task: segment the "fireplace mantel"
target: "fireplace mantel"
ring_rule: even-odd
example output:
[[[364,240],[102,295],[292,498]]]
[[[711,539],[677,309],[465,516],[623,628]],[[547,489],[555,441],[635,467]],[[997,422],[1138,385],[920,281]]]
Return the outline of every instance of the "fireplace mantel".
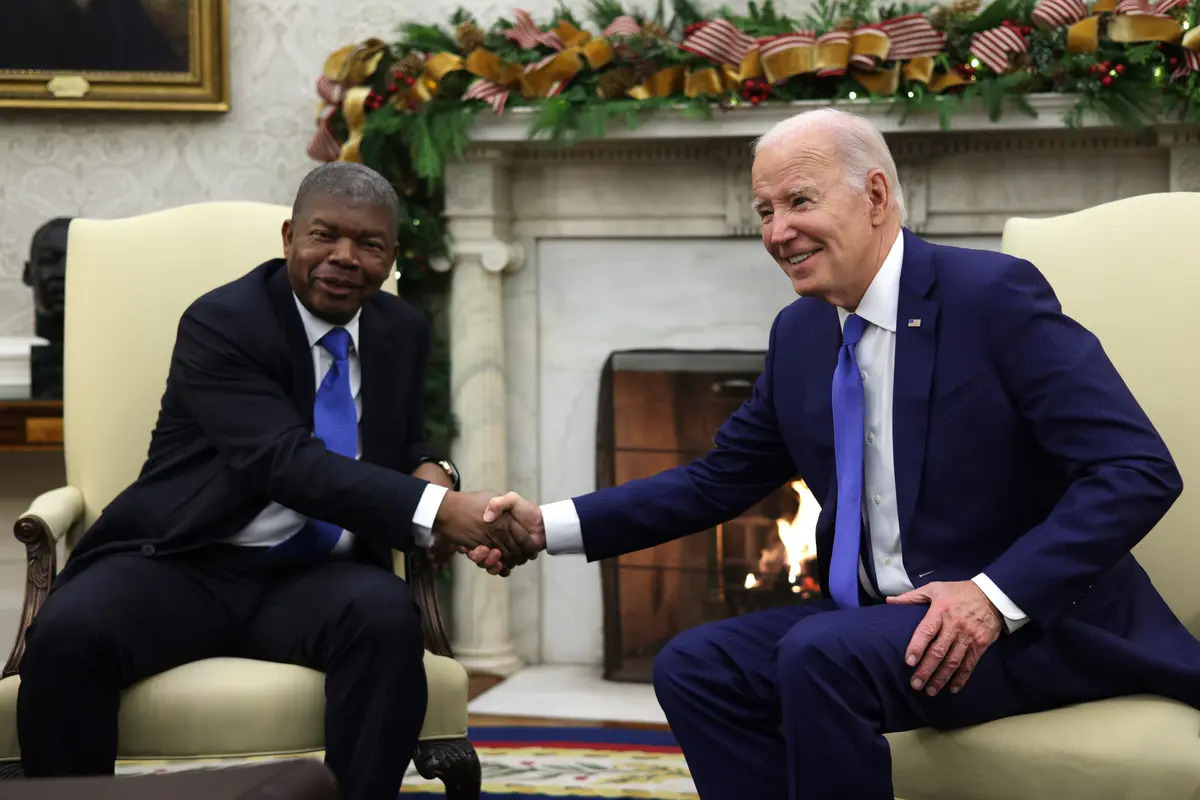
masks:
[[[601,364],[573,363],[545,330],[581,256],[564,254],[563,240],[575,240],[578,255],[602,249],[636,261],[659,240],[671,255],[641,265],[615,299],[609,287],[581,280],[580,293],[595,292],[597,299],[577,312],[619,327],[667,313],[662,298],[675,292],[698,294],[679,262],[716,249],[744,262],[752,246],[735,240],[757,235],[759,225],[750,209],[749,142],[772,124],[818,102],[733,109],[707,120],[686,118],[681,111],[656,111],[631,131],[615,120],[607,137],[566,147],[528,139],[532,114],[513,108],[500,117],[481,113],[473,127],[463,160],[447,164],[446,213],[453,241],[451,293],[452,401],[460,432],[454,455],[469,489],[514,490],[544,503],[587,490],[595,444],[579,440],[595,432],[594,392],[564,398],[554,394],[565,371],[598,376]],[[873,120],[885,132],[897,162],[911,229],[926,237],[997,247],[1005,221],[1014,216],[1053,216],[1132,195],[1168,191],[1200,191],[1200,129],[1171,124],[1129,131],[1093,119],[1071,129],[1061,121],[1074,99],[1060,95],[1032,96],[1035,118],[1009,108],[995,124],[979,109],[954,114],[946,131],[933,113],[900,122],[901,112],[881,103],[839,103]],[[508,675],[525,662],[601,664],[603,650],[600,569],[578,557],[544,557],[504,579],[488,576],[463,559],[456,561],[452,624],[456,655],[474,670]],[[729,323],[744,340],[732,346],[764,347],[769,308],[747,314],[743,303],[742,317]],[[716,282],[699,292],[742,293],[751,289]],[[581,318],[579,327],[605,336],[605,326]],[[707,331],[694,346],[725,347]],[[539,264],[548,246],[558,255]],[[558,300],[544,295],[549,280]],[[631,346],[652,347],[661,343],[646,340]],[[671,346],[681,347],[684,325]],[[761,322],[764,335],[749,330]]]
[[[869,118],[884,134],[931,133],[953,134],[975,132],[991,133],[1066,129],[1063,117],[1075,104],[1076,97],[1066,94],[1036,94],[1026,97],[1037,116],[1032,117],[1007,104],[1000,118],[992,122],[979,104],[954,114],[947,129],[943,130],[938,114],[928,112],[911,115],[904,120],[902,105],[891,101],[841,100],[835,107]],[[653,112],[642,116],[638,127],[630,129],[617,119],[610,125],[604,140],[623,142],[741,139],[759,136],[775,123],[802,111],[830,105],[824,101],[798,101],[789,103],[768,103],[760,106],[742,105],[726,111],[714,110],[711,119],[686,117],[683,107]],[[515,107],[498,116],[486,111],[477,116],[469,135],[472,142],[494,144],[525,144],[530,140],[529,133],[536,111],[529,107]],[[1089,114],[1078,127],[1085,129],[1112,127],[1110,123]],[[1178,128],[1170,124],[1162,126],[1163,131]]]

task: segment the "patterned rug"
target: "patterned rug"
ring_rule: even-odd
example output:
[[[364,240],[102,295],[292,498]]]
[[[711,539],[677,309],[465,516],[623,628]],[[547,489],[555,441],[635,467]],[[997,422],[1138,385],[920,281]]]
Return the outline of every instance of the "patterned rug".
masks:
[[[475,727],[469,732],[482,764],[483,800],[538,800],[542,798],[653,798],[657,800],[695,800],[698,796],[683,757],[672,735],[666,731],[618,728],[506,727]],[[121,776],[202,769],[215,769],[270,760],[261,759],[207,759],[160,761],[121,761],[116,770]],[[411,766],[397,800],[420,800],[445,796],[440,782],[423,780]],[[317,751],[304,757],[323,758],[323,754]]]

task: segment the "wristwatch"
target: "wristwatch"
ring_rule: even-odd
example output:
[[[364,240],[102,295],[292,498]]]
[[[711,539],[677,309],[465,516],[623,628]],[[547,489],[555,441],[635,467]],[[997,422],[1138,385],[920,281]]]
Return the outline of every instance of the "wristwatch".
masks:
[[[446,459],[441,459],[423,458],[420,463],[434,463],[446,473],[452,482],[452,489],[455,491],[461,491],[461,480],[459,472],[453,463]]]

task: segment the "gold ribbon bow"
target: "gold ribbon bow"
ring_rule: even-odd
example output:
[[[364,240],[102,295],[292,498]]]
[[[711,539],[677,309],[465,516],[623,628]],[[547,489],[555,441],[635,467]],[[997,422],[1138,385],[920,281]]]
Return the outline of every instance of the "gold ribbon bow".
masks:
[[[347,141],[341,145],[338,160],[361,162],[360,150],[366,118],[365,103],[371,92],[371,87],[363,85],[375,72],[388,47],[386,43],[375,37],[356,45],[349,45],[336,51],[327,58],[322,71],[322,77],[341,87],[341,110],[348,128]]]

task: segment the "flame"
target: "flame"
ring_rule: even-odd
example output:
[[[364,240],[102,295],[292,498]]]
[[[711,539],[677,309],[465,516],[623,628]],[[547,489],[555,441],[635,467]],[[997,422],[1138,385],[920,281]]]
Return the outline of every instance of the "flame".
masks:
[[[799,507],[793,520],[789,521],[782,519],[777,520],[779,538],[784,545],[789,572],[788,581],[794,585],[802,573],[802,565],[816,556],[816,544],[815,533],[821,507],[803,480],[798,480],[791,483],[791,488],[797,493],[799,500]]]
[[[816,557],[815,530],[821,507],[803,480],[798,480],[789,484],[798,497],[799,507],[793,520],[777,519],[777,537],[773,537],[767,548],[761,551],[757,574],[752,572],[746,574],[745,589],[752,589],[762,584],[759,575],[775,575],[782,571],[783,565],[787,564],[789,581],[795,594],[804,590],[797,583],[803,576],[804,564]],[[812,583],[806,579],[803,583]]]

